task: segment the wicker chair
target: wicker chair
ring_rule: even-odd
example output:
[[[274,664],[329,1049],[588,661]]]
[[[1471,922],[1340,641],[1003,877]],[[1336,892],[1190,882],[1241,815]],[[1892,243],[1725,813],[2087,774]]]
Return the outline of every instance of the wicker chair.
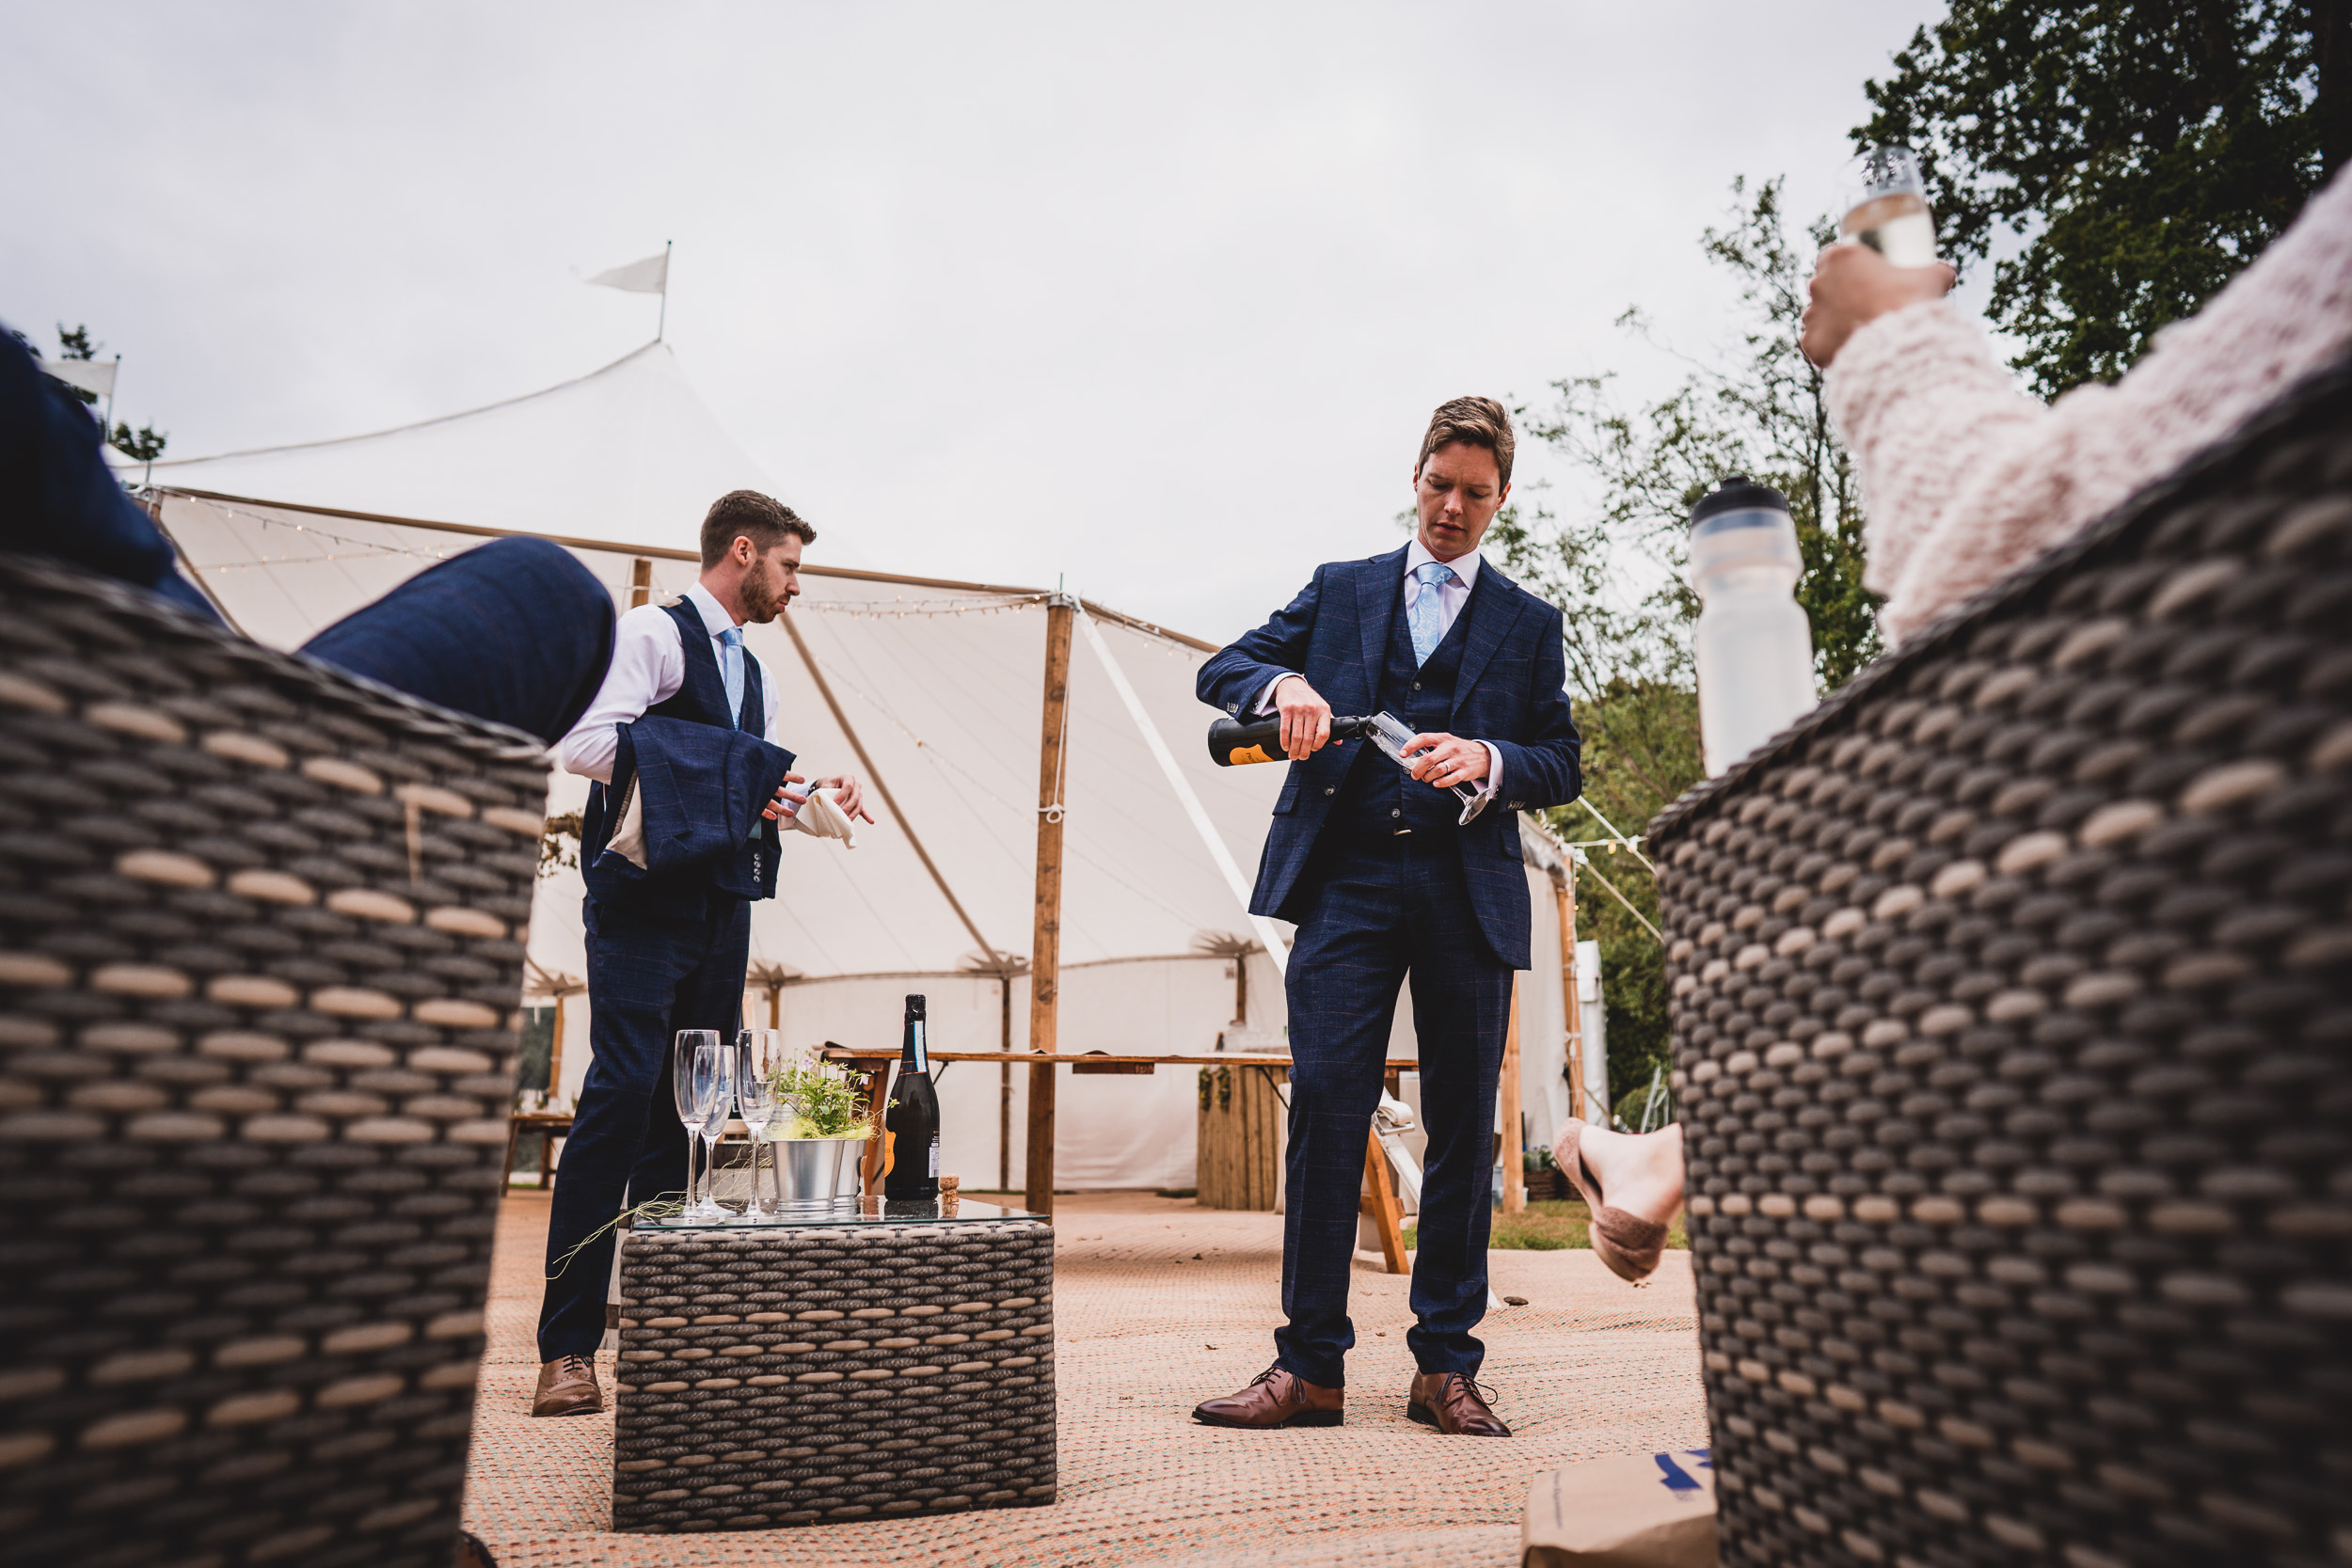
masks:
[[[1670,947],[1673,1024],[1724,1562],[1735,1564],[2314,1563],[2352,1558],[2352,371],[2306,384],[2240,435],[1867,672],[1772,744],[1670,807],[1653,825]]]
[[[234,639],[111,583],[48,563],[0,556],[0,1522],[9,1561],[104,1564],[263,1562],[447,1565],[455,1546],[516,1041],[515,1021],[545,787],[540,744]]]

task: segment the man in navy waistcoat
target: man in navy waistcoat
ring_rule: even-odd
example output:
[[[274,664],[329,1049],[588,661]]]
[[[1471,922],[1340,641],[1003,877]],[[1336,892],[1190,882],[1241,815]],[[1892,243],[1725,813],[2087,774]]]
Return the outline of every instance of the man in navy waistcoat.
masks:
[[[778,689],[759,658],[743,646],[742,625],[771,623],[799,593],[798,566],[816,531],[787,506],[745,489],[721,497],[701,525],[699,579],[675,604],[635,607],[619,619],[611,667],[600,689],[558,749],[563,767],[593,780],[580,847],[593,1057],[555,1181],[548,1243],[548,1274],[538,1337],[543,1366],[532,1414],[563,1417],[604,1408],[592,1360],[604,1336],[616,1218],[623,1205],[685,1190],[688,1148],[671,1091],[674,1036],[683,1029],[715,1029],[730,1045],[739,1025],[748,946],[748,900],[734,888],[771,886],[779,821],[789,822],[797,804],[782,788],[803,776],[786,772],[756,836],[739,849],[743,864],[699,865],[661,876],[635,875],[618,853],[603,856],[624,802],[612,778],[621,728],[648,716],[740,730],[772,741]],[[861,785],[849,774],[818,781],[852,816],[861,813]]]
[[[1562,613],[1482,562],[1476,546],[1508,494],[1515,439],[1504,408],[1490,399],[1462,397],[1436,410],[1413,470],[1418,531],[1405,549],[1322,566],[1289,607],[1205,662],[1196,688],[1201,700],[1235,716],[1279,713],[1290,766],[1263,853],[1250,911],[1297,924],[1286,981],[1292,1068],[1285,1197],[1283,1309],[1274,1365],[1239,1393],[1198,1405],[1194,1417],[1209,1425],[1265,1428],[1342,1424],[1344,1356],[1355,1341],[1346,1307],[1367,1144],[1400,985],[1410,980],[1428,1140],[1407,1340],[1417,1365],[1406,1413],[1446,1433],[1509,1436],[1476,1381],[1484,1348],[1472,1333],[1486,1306],[1492,1132],[1514,971],[1530,968],[1530,908],[1518,811],[1571,802],[1581,791],[1580,741],[1565,695]],[[1367,741],[1330,742],[1330,716],[1386,711],[1416,731],[1410,776]],[[1454,785],[1478,789],[1487,806],[1464,824]]]

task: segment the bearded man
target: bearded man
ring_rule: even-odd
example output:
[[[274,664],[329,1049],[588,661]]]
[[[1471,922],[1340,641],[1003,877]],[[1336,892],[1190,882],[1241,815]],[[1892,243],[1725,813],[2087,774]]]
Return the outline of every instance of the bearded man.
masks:
[[[1471,1331],[1484,1315],[1496,1100],[1515,971],[1529,968],[1531,917],[1517,813],[1574,800],[1581,790],[1580,741],[1565,695],[1562,613],[1481,560],[1476,547],[1509,493],[1515,440],[1505,409],[1488,398],[1456,398],[1435,410],[1411,472],[1418,529],[1406,547],[1324,565],[1287,609],[1203,663],[1198,696],[1232,715],[1279,713],[1282,746],[1293,762],[1276,805],[1249,909],[1298,925],[1286,975],[1291,1084],[1281,1307],[1275,1364],[1241,1392],[1198,1405],[1195,1418],[1208,1425],[1264,1428],[1342,1424],[1344,1356],[1355,1341],[1346,1307],[1370,1121],[1380,1095],[1396,996],[1410,979],[1427,1145],[1407,1341],[1417,1366],[1406,1413],[1449,1435],[1509,1436],[1476,1380],[1484,1349]],[[1409,777],[1367,741],[1331,743],[1332,712],[1391,713],[1414,732]],[[1465,810],[1455,786],[1475,791],[1478,810]],[[1503,1157],[1518,1158],[1514,1129]]]
[[[762,771],[746,815],[772,791],[761,822],[685,822],[722,852],[707,861],[650,873],[612,844],[629,782],[623,772],[667,742],[720,740],[741,757],[749,742],[772,742],[778,686],[758,657],[743,646],[741,626],[772,622],[799,593],[800,560],[816,531],[787,506],[750,490],[723,495],[707,513],[700,535],[700,578],[675,604],[640,606],[621,615],[607,678],[558,751],[565,769],[594,780],[580,840],[593,1060],[556,1178],[548,1243],[548,1275],[538,1334],[542,1363],[533,1416],[581,1415],[604,1408],[592,1360],[607,1330],[606,1302],[615,1238],[612,1224],[624,1204],[683,1191],[687,1181],[686,1132],[674,1112],[673,1041],[677,1031],[715,1029],[730,1047],[739,1027],[748,941],[748,899],[772,894],[779,822],[790,822],[802,799],[785,792],[802,774],[788,771],[792,753],[750,746]],[[860,785],[850,774],[819,780],[850,816],[862,816]],[[647,719],[740,732],[740,738],[643,723]],[[690,804],[705,814],[722,810],[716,799]]]

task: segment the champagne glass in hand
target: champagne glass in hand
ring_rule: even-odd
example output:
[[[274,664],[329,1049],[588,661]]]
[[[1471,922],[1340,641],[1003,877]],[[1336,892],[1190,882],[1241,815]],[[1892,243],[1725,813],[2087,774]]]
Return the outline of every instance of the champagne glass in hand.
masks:
[[[1894,266],[1922,267],[1935,264],[1935,231],[1915,154],[1908,147],[1889,146],[1867,149],[1848,164],[1840,183],[1839,241],[1859,243],[1882,253]]]
[[[675,1107],[685,1130],[688,1146],[687,1212],[691,1212],[700,1191],[694,1177],[696,1147],[702,1126],[707,1119],[717,1085],[707,1065],[719,1049],[719,1033],[708,1030],[683,1030],[676,1033],[672,1068]]]

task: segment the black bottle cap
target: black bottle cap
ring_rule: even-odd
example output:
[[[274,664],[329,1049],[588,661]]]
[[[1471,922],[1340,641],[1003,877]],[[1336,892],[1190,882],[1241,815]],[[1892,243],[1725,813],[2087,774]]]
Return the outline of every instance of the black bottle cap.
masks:
[[[1786,513],[1790,510],[1785,495],[1771,487],[1755,482],[1745,475],[1736,473],[1725,476],[1714,490],[1700,499],[1692,508],[1691,520],[1693,528],[1709,517],[1727,512],[1761,509],[1772,509]]]
[[[926,996],[922,994],[908,994],[905,998],[905,1018],[910,1021],[927,1019],[927,1005]]]

